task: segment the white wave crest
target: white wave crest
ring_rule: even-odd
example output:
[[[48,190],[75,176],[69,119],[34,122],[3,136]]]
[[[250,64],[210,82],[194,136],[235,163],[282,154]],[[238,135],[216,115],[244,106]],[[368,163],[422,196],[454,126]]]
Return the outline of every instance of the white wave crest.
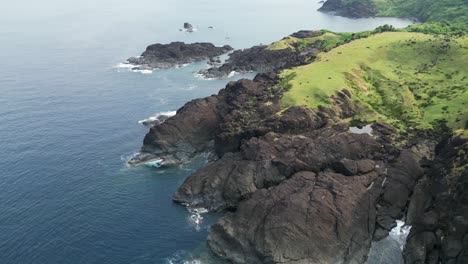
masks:
[[[136,66],[127,62],[123,62],[122,64],[122,62],[114,66],[114,68],[119,68],[130,69]]]
[[[404,262],[402,254],[408,235],[411,229],[411,226],[405,226],[404,221],[396,220],[397,226],[390,231],[389,236],[379,241],[373,241],[370,249],[367,264],[403,264]]]
[[[126,163],[133,158],[139,155],[141,153],[139,152],[134,152],[130,154],[127,154],[121,155],[120,159]]]
[[[207,81],[211,80],[215,80],[218,78],[209,78],[207,77],[203,74],[199,73],[195,73],[194,76],[196,78],[200,80],[207,80]]]
[[[411,226],[405,226],[405,222],[398,220],[397,221],[397,226],[390,231],[389,236],[397,242],[398,242],[399,245],[401,250],[403,250],[406,243],[406,241],[411,229]]]
[[[161,123],[165,121],[165,119],[161,121],[162,117],[168,118],[176,115],[177,112],[175,111],[166,111],[164,112],[160,112],[157,114],[146,119],[144,119],[137,122],[140,124],[144,124],[142,125],[154,123],[160,122],[158,123]]]
[[[167,264],[203,264],[203,262],[202,261],[198,259],[194,259],[192,255],[185,251],[179,251],[175,253],[171,256],[172,257],[166,259]]]
[[[240,73],[235,71],[231,71],[228,76],[227,78],[231,78],[235,76],[240,74]]]
[[[190,214],[188,218],[189,223],[194,227],[196,231],[200,231],[204,219],[202,215],[208,213],[209,211],[205,208],[192,208],[188,207],[187,209]]]
[[[133,64],[132,64],[127,61],[125,62],[123,62],[119,63],[112,68],[131,70],[129,71],[136,72],[143,74],[150,74],[154,72],[152,71],[154,70],[150,69],[141,68],[141,65]]]
[[[153,72],[152,70],[146,69],[141,70],[139,69],[135,69],[131,70],[134,72],[138,72],[144,74],[152,74]]]
[[[174,67],[178,69],[180,68],[184,68],[192,64],[193,63],[186,63],[184,64],[179,64]]]

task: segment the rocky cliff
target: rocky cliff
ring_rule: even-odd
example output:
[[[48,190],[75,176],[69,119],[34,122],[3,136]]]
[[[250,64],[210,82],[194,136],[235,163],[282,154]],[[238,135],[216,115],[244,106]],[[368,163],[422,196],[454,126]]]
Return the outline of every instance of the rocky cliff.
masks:
[[[466,115],[456,110],[457,118],[448,119],[454,127],[461,127],[455,132],[439,119],[437,127],[429,127],[423,122],[416,130],[417,118],[412,118],[408,123],[402,118],[393,125],[385,122],[383,116],[398,113],[407,114],[410,106],[420,105],[420,101],[398,107],[407,100],[391,89],[403,86],[396,81],[378,82],[386,79],[361,65],[354,70],[355,77],[340,72],[332,77],[346,77],[348,88],[336,89],[327,98],[317,93],[321,89],[329,93],[330,73],[314,80],[325,79],[320,83],[310,83],[315,79],[300,79],[290,75],[271,72],[257,75],[252,81],[244,79],[230,83],[216,95],[191,101],[177,111],[176,115],[151,128],[145,138],[141,156],[131,162],[138,163],[154,157],[168,157],[183,160],[203,151],[212,151],[216,156],[210,163],[187,178],[174,195],[175,202],[227,213],[210,230],[208,245],[215,254],[234,263],[242,264],[253,263],[297,264],[306,263],[365,263],[372,240],[384,239],[396,225],[396,219],[403,219],[413,226],[404,255],[406,263],[466,263],[468,225],[466,196],[467,160],[466,137],[461,120]],[[330,53],[316,65],[329,65],[323,62],[333,63],[331,56],[341,56],[355,50],[354,45],[339,51]],[[380,98],[369,93],[373,88],[378,89],[380,96],[389,90],[393,97],[384,96],[387,101],[360,101],[359,98]],[[286,105],[283,100],[287,93],[290,97],[300,95],[306,104],[299,103]],[[374,44],[382,51],[383,45],[379,43],[399,34],[387,34],[373,38]],[[298,67],[297,74],[321,72],[321,68]],[[358,120],[358,126],[370,124],[371,130],[367,132],[356,132],[357,127],[352,127]],[[420,108],[414,110],[419,118],[426,112],[422,103]],[[463,57],[458,48],[463,49],[463,41],[452,54]],[[421,38],[425,41],[426,36],[406,34],[400,36]],[[463,98],[465,92],[455,89],[458,98]],[[404,95],[413,100],[415,96],[406,91]],[[375,115],[380,119],[361,121]],[[311,87],[319,86],[314,93],[309,93]],[[456,105],[450,100],[450,107],[457,110]],[[409,43],[399,40],[400,45],[413,45]],[[391,62],[396,64],[396,58],[392,55]],[[417,88],[407,90],[416,94]],[[437,47],[432,39],[427,42]],[[403,126],[410,123],[413,128]]]

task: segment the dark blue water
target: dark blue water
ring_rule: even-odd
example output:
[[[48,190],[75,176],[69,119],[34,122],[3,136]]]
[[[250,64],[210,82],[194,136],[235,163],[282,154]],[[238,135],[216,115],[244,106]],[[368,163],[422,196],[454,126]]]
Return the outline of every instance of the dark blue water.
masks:
[[[171,195],[187,176],[204,163],[203,157],[183,167],[160,171],[147,168],[125,168],[124,159],[140,148],[146,128],[136,122],[160,112],[175,110],[188,100],[216,93],[228,80],[205,81],[195,78],[192,73],[205,65],[201,63],[178,69],[142,74],[114,67],[120,62],[143,51],[146,45],[157,42],[182,41],[209,41],[218,44],[230,44],[239,49],[260,43],[269,43],[297,30],[325,28],[340,31],[352,31],[370,29],[385,23],[403,26],[410,22],[397,19],[373,19],[353,20],[321,14],[315,11],[320,5],[310,0],[264,1],[191,0],[87,1],[56,0],[34,1],[17,0],[9,3],[2,1],[0,8],[0,263],[183,263],[183,259],[202,248],[209,226],[218,216],[204,215],[203,223],[197,227],[190,220],[190,214],[186,209],[171,202]],[[186,20],[192,23],[200,29],[192,34],[177,31]],[[212,24],[216,29],[208,29]]]

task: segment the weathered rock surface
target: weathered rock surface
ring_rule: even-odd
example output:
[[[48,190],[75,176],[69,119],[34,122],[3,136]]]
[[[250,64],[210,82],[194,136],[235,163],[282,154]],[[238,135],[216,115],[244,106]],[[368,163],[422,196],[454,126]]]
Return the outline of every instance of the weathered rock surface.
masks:
[[[366,260],[367,252],[371,242],[375,219],[375,199],[379,195],[381,179],[377,173],[372,173],[356,177],[349,177],[331,172],[322,172],[318,174],[306,171],[300,171],[279,185],[268,189],[262,189],[254,193],[251,199],[241,203],[236,213],[229,213],[221,220],[213,226],[208,239],[209,246],[215,253],[235,263],[282,263],[291,264],[326,263],[362,263]]]
[[[195,154],[214,148],[212,142],[216,141],[219,149],[229,148],[230,149],[240,147],[226,141],[214,140],[223,133],[240,132],[248,123],[261,120],[279,111],[279,99],[282,93],[281,87],[273,88],[278,80],[276,74],[259,74],[254,80],[241,80],[230,83],[216,95],[190,101],[177,111],[176,115],[167,119],[163,122],[152,127],[145,137],[140,155],[129,161],[130,166],[140,164],[146,160],[164,156],[171,156],[184,161]],[[249,110],[249,119],[237,119]]]
[[[225,63],[220,66],[217,66],[198,72],[206,78],[222,78],[230,76],[234,72],[240,73],[255,72],[265,73],[263,72],[277,71],[306,64],[312,61],[316,56],[320,50],[313,46],[300,48],[299,46],[292,48],[278,49],[280,50],[271,49],[266,45],[261,45],[250,48],[241,50],[237,50],[229,54],[229,58]],[[301,30],[291,35],[291,37],[303,39],[320,36],[324,32],[318,31]]]
[[[230,83],[216,95],[191,101],[177,111],[176,115],[153,127],[145,138],[141,156],[135,159],[136,164],[155,157],[167,157],[183,160],[205,150],[214,150],[218,158],[188,177],[174,195],[174,201],[215,211],[228,211],[227,215],[212,227],[209,237],[209,246],[218,255],[235,263],[364,263],[372,240],[381,240],[396,225],[395,221],[407,215],[407,222],[414,225],[405,252],[406,263],[420,263],[438,260],[444,263],[463,263],[466,259],[466,203],[466,188],[462,189],[467,173],[454,175],[444,163],[466,164],[467,160],[459,155],[460,146],[467,146],[458,139],[454,139],[439,149],[435,164],[428,161],[433,158],[430,140],[408,140],[407,146],[398,148],[393,145],[397,130],[384,123],[374,123],[372,135],[350,133],[348,125],[341,119],[353,117],[355,110],[350,93],[344,90],[331,97],[334,107],[313,110],[301,107],[281,108],[280,101],[285,88],[274,73],[256,75],[255,80],[241,80]],[[461,208],[449,212],[452,203]],[[455,184],[447,179],[457,179]]]
[[[366,170],[356,170],[351,176],[367,173],[375,170],[375,165],[371,168],[366,163],[374,164],[376,163],[367,159],[381,157],[383,146],[367,135],[360,135],[348,133],[338,133],[334,135],[330,135],[324,132],[322,136],[311,138],[301,135],[286,135],[271,132],[260,138],[253,138],[243,143],[241,154],[235,157],[229,156],[218,160],[197,172],[188,178],[177,191],[174,197],[175,201],[209,209],[217,211],[230,208],[235,208],[238,203],[247,198],[256,190],[276,185],[296,172],[303,171],[319,172],[344,159],[349,159],[361,165]]]
[[[452,137],[438,144],[436,157],[427,170],[426,176],[418,184],[411,200],[408,214],[412,227],[404,253],[405,262],[409,264],[422,263],[452,263],[457,264],[468,263],[468,146],[468,140],[461,137]]]
[[[127,59],[128,63],[135,65],[133,69],[141,70],[150,69],[165,69],[181,65],[198,61],[206,60],[212,57],[218,56],[233,50],[229,45],[226,45],[221,47],[217,47],[210,43],[198,43],[186,44],[182,42],[173,42],[169,44],[154,44],[147,47],[140,57],[134,57]]]
[[[418,163],[418,155],[409,149],[396,153],[386,145],[385,141],[365,134],[353,134],[348,132],[347,127],[338,124],[321,128],[311,128],[311,131],[298,134],[271,133],[242,141],[239,153],[227,155],[188,177],[174,195],[174,201],[216,211],[225,210],[232,211],[212,227],[209,238],[209,245],[216,254],[235,263],[365,263],[371,240],[384,238],[396,224],[395,220],[401,218],[415,184],[423,172]]]
[[[349,131],[349,125],[342,120],[354,117],[356,110],[350,91],[343,90],[330,97],[333,107],[312,109],[296,106],[285,108],[279,103],[287,85],[281,82],[276,73],[258,74],[254,80],[241,80],[230,83],[216,95],[191,101],[178,110],[176,115],[152,126],[145,138],[141,153],[129,163],[135,165],[160,157],[177,163],[203,151],[213,151],[217,155],[209,164],[188,177],[174,195],[174,201],[215,211],[227,211],[227,215],[212,227],[208,241],[210,248],[218,255],[235,263],[270,263],[274,264],[329,263],[365,263],[371,242],[385,238],[396,225],[396,220],[406,218],[407,223],[413,226],[404,255],[406,263],[468,263],[468,199],[467,140],[455,137],[440,144],[434,161],[433,135],[421,133],[412,138],[400,134],[390,125],[378,122],[372,125],[372,134],[354,134]],[[234,52],[230,61],[216,69],[224,74],[233,70],[250,71],[275,70],[300,64],[311,58],[311,54],[301,54],[291,49],[272,52],[264,47],[255,47],[247,51]],[[294,35],[299,38],[309,38],[317,32],[301,31]],[[395,140],[403,137],[407,143],[397,147]]]
[[[235,51],[229,55],[229,59],[222,65],[218,67],[214,67],[198,72],[207,78],[221,78],[228,77],[233,72],[239,73],[256,72],[265,72],[284,69],[305,64],[312,57],[316,54],[316,51],[311,50],[307,52],[298,52],[292,49],[272,50],[267,49],[268,46],[255,46],[251,48]]]

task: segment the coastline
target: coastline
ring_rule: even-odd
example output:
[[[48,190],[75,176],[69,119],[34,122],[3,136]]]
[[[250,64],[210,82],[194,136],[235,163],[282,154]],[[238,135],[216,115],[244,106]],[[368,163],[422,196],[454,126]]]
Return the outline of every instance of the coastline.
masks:
[[[426,182],[448,181],[438,175],[429,176],[440,166],[458,167],[450,153],[468,147],[464,133],[459,134],[447,127],[435,128],[402,127],[390,120],[365,121],[357,118],[364,107],[356,99],[356,93],[344,88],[329,95],[330,105],[311,107],[292,105],[285,107],[283,98],[292,88],[291,82],[297,75],[286,76],[282,70],[299,68],[303,65],[313,64],[317,54],[333,51],[337,47],[370,36],[351,38],[328,49],[319,50],[310,57],[296,64],[272,67],[273,72],[260,73],[254,79],[231,82],[216,95],[191,101],[165,122],[155,125],[145,137],[142,153],[152,158],[166,155],[179,161],[188,160],[198,153],[209,151],[217,155],[209,164],[188,177],[174,195],[174,201],[190,207],[205,208],[213,212],[226,212],[225,216],[213,226],[208,239],[209,248],[217,255],[234,263],[276,263],[347,262],[364,263],[367,259],[372,242],[385,239],[402,218],[415,227],[411,230],[407,246],[404,250],[404,258],[407,263],[414,263],[435,252],[447,254],[446,249],[439,250],[437,244],[443,235],[451,235],[450,243],[460,243],[464,234],[455,235],[450,229],[444,229],[444,234],[433,233],[433,225],[442,228],[456,224],[450,218],[434,219],[432,214],[458,214],[446,209],[447,199],[439,197],[440,192],[429,192]],[[373,135],[350,133],[350,121],[360,121],[359,127],[372,126]],[[462,181],[468,172],[462,163],[461,171],[450,171],[448,176]],[[376,28],[376,36],[389,36],[396,30],[391,27]],[[436,209],[421,213],[422,203],[431,203]],[[455,199],[457,186],[446,184],[445,189],[455,192],[448,199]],[[300,39],[290,48],[299,52],[304,43]],[[319,42],[308,38],[306,45],[316,48]],[[324,248],[322,244],[331,245],[339,239],[343,244]],[[276,246],[275,236],[284,238],[280,246]],[[441,257],[447,260],[458,258],[454,254]],[[303,229],[314,230],[304,235],[298,235]],[[368,88],[358,82],[358,88],[368,92]],[[418,43],[411,38],[403,39],[409,43]],[[423,256],[418,250],[422,246],[426,248]],[[415,33],[408,32],[410,37],[420,37]],[[305,240],[314,244],[302,245]],[[425,162],[436,161],[431,166]],[[325,230],[315,227],[325,225]],[[320,192],[316,188],[330,190]],[[446,151],[439,151],[445,145]],[[143,158],[143,163],[151,160]]]

